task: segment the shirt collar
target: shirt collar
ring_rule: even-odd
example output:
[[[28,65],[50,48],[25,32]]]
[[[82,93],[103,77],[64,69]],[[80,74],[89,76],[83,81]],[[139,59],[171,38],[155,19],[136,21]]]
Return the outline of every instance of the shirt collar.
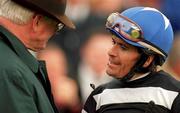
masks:
[[[149,72],[143,74],[142,75],[137,77],[130,80],[131,81],[137,80],[145,77],[151,73]]]
[[[6,29],[4,27],[0,26],[0,32],[5,36],[2,38],[6,38],[6,39],[9,43],[12,48],[23,62],[35,73],[37,73],[38,69],[39,62],[38,64],[38,62],[33,55],[29,52],[25,46],[16,36],[11,33]]]

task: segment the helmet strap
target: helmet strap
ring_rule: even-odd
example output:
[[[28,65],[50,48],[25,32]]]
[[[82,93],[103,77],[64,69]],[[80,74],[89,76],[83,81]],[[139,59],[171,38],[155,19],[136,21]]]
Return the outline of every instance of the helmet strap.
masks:
[[[121,79],[122,82],[129,82],[130,79],[134,76],[136,72],[140,72],[140,71],[143,67],[144,64],[148,58],[148,55],[147,55],[143,53],[142,52],[141,56],[134,66],[132,68],[129,73],[122,78]]]

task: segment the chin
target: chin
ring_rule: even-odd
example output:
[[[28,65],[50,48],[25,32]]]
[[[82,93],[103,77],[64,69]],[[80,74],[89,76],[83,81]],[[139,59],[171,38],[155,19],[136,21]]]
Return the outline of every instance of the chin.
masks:
[[[41,51],[42,50],[46,48],[43,47],[40,47],[32,49],[32,51],[37,52]]]
[[[43,45],[38,47],[35,49],[38,51],[44,50],[46,48],[46,44]]]
[[[112,72],[114,71],[110,69],[107,69],[106,72],[109,76],[117,78],[115,77],[116,75],[116,73]]]
[[[114,78],[120,79],[123,78],[124,74],[121,74],[115,71],[116,70],[107,69],[106,72],[108,75]]]

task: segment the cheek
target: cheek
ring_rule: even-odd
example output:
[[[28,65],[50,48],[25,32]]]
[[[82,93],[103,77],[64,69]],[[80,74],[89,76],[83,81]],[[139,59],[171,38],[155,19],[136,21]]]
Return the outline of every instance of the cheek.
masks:
[[[51,31],[47,32],[42,32],[41,35],[40,34],[38,38],[37,36],[37,40],[44,42],[47,42],[54,34],[54,32],[49,32]]]
[[[134,54],[121,54],[118,59],[119,64],[112,67],[109,67],[109,65],[106,71],[108,74],[116,78],[121,78],[128,74],[137,61],[139,57],[138,55]],[[135,57],[132,57],[133,56]]]
[[[52,37],[55,33],[55,30],[53,28],[49,27],[49,29],[44,29],[44,33],[43,31],[42,34],[44,38],[44,39],[48,39]]]
[[[49,25],[44,25],[41,30],[39,30],[38,34],[39,38],[38,39],[42,41],[45,41],[52,37],[55,33],[55,27],[53,27]]]
[[[130,71],[130,70],[135,64],[138,60],[140,56],[139,55],[138,53],[131,53],[133,54],[128,54],[122,58],[125,58],[121,60],[122,62],[122,66],[123,66],[125,70]]]
[[[137,62],[138,58],[133,58],[129,56],[127,56],[126,59],[125,58],[122,62],[122,67],[118,70],[124,72],[126,74],[130,73],[129,72],[135,64]]]

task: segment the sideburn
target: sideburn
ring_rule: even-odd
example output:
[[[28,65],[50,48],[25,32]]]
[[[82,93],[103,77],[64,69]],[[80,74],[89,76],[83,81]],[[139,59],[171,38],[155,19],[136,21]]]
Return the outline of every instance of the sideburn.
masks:
[[[135,72],[140,73],[155,72],[156,70],[156,64],[154,59],[152,62],[148,65],[150,66],[144,67],[143,66],[149,57],[151,55],[155,55],[153,52],[144,50],[144,49],[139,48],[138,51],[141,55],[140,58],[135,65],[136,69],[135,68]],[[154,58],[156,58],[155,56]]]

